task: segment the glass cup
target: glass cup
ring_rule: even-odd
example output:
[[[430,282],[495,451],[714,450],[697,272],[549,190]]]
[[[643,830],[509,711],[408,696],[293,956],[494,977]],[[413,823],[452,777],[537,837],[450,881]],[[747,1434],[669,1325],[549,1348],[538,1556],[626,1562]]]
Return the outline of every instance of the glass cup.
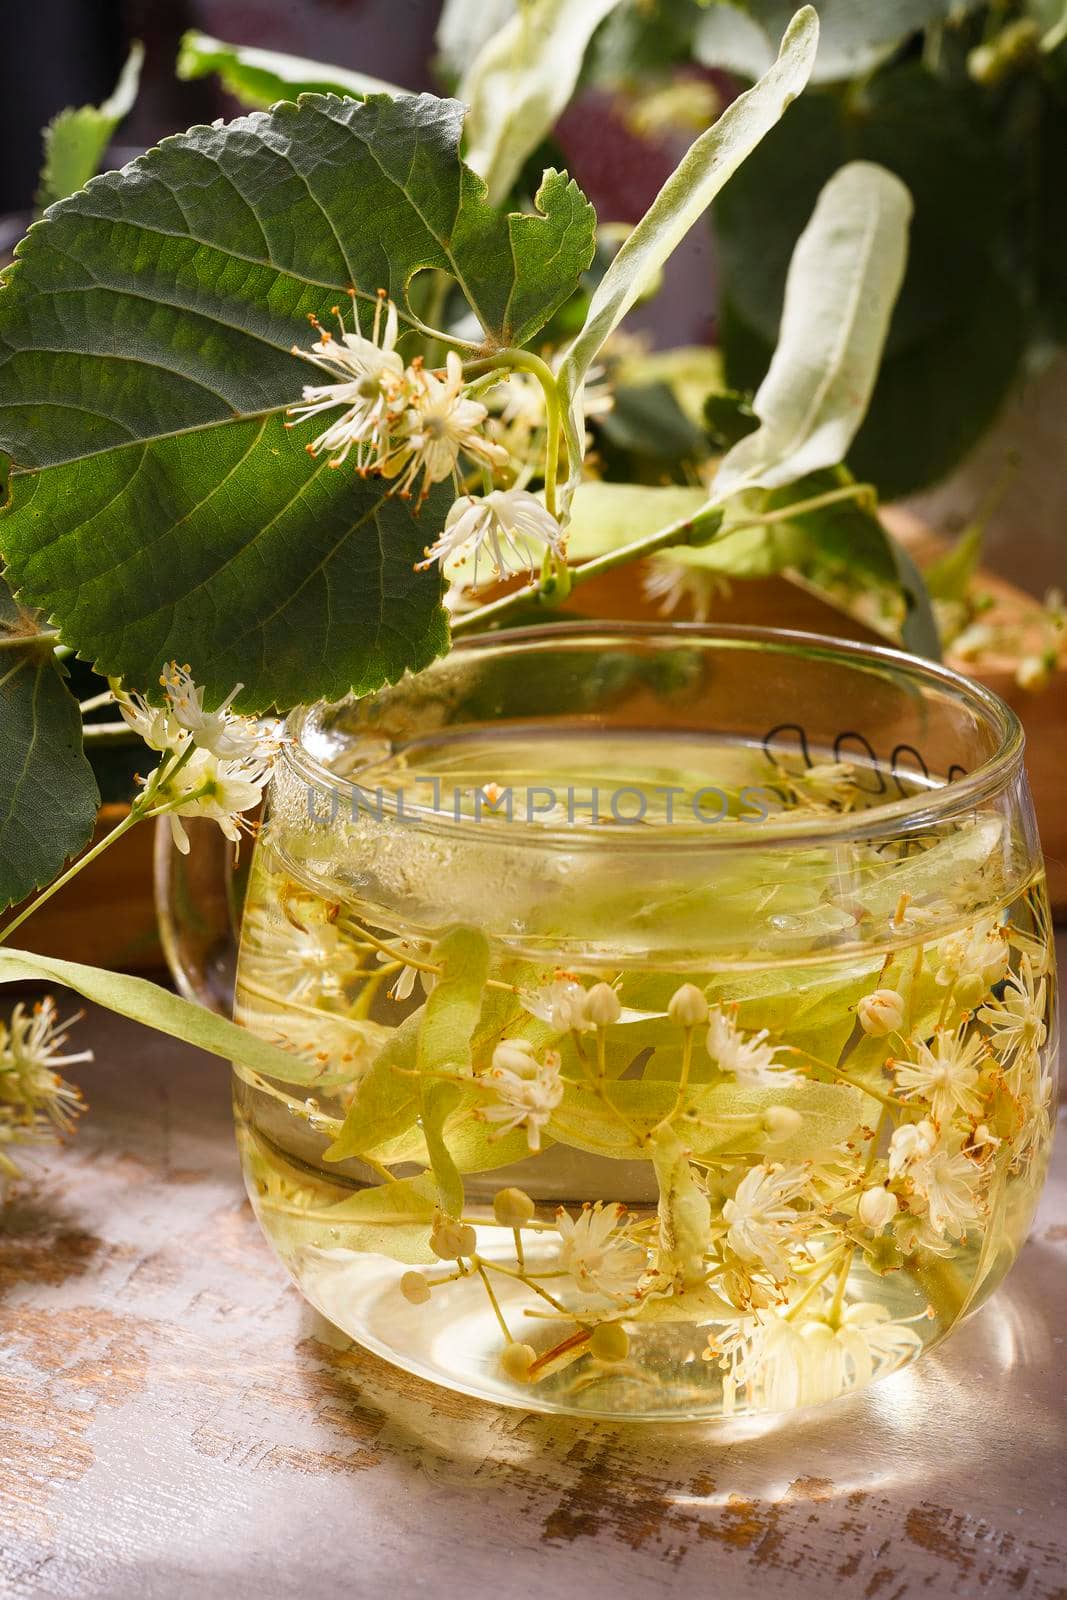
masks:
[[[369,696],[296,712],[273,780],[247,886],[236,975],[235,1017],[293,1054],[293,1074],[271,1082],[239,1066],[234,1076],[238,1140],[249,1193],[266,1235],[307,1299],[357,1342],[434,1383],[523,1409],[625,1418],[701,1418],[778,1412],[839,1397],[910,1363],[985,1300],[1011,1265],[1031,1220],[1048,1159],[1054,1039],[1051,925],[1017,719],[994,695],[945,669],[886,650],[749,627],[563,624],[468,639],[423,673]],[[218,980],[230,901],[176,890],[170,878],[164,914],[172,957]]]

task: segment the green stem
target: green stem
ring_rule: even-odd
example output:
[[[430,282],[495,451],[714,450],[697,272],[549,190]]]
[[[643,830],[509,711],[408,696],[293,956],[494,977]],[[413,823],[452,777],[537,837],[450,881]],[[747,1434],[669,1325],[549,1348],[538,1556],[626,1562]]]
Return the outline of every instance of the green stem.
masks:
[[[701,545],[710,542],[709,531],[715,534],[715,519],[721,519],[721,508],[710,502],[694,515],[677,521],[664,528],[568,569],[569,581],[567,591],[618,567],[668,548],[695,543]],[[866,497],[872,492],[869,485],[855,483],[734,524],[723,531],[722,537],[800,517],[839,501]],[[498,599],[454,619],[451,626],[452,636],[483,629],[500,621],[529,603],[546,596],[541,580],[525,585]]]
[[[544,360],[532,352],[516,348],[506,348],[495,352],[492,356],[464,364],[464,374],[476,375],[503,366],[530,373],[540,384],[544,395],[546,408],[546,456],[544,477],[546,510],[555,517],[561,425],[561,412],[557,380],[551,369]]]
[[[835,1269],[841,1250],[846,1247],[838,1246],[829,1252],[817,1271],[815,1276],[798,1299],[784,1314],[784,1320],[791,1321],[802,1311],[813,1296]]]
[[[162,813],[150,810],[149,803],[163,780],[172,778],[193,754],[194,746],[191,741],[184,751],[174,759],[172,753],[164,756],[144,791],[132,804],[128,813],[102,840],[81,856],[0,931],[0,943],[5,942],[9,936],[55,894],[142,819]]]
[[[105,723],[89,724],[82,729],[84,742],[91,746],[104,746],[134,744],[138,743],[138,736],[123,720]],[[82,706],[83,713],[87,707]]]
[[[503,1314],[497,1297],[489,1281],[485,1267],[479,1257],[474,1257],[474,1263],[484,1286],[496,1319],[508,1344],[512,1343],[512,1335]]]
[[[79,858],[51,884],[41,891],[36,898],[5,926],[0,932],[0,943],[4,943],[15,930],[19,927],[56,893],[103,853],[141,819],[140,811],[133,809],[99,842]]]
[[[847,1283],[855,1253],[855,1246],[847,1247],[838,1275],[837,1282],[826,1319],[830,1326],[836,1330],[840,1325],[841,1315]]]
[[[572,1312],[522,1270],[516,1271],[496,1262],[487,1261],[483,1264],[490,1269],[514,1280],[521,1281],[524,1285],[542,1298],[560,1314],[568,1317],[573,1316]]]
[[[83,716],[87,714],[112,704],[114,700],[111,690],[109,689],[79,703],[79,708]]]
[[[693,1048],[693,1030],[690,1026],[684,1029],[682,1061],[678,1086],[673,1107],[668,1117],[661,1126],[672,1122],[681,1110],[687,1090],[691,1067]]]
[[[830,1074],[839,1081],[845,1083],[878,1101],[886,1108],[896,1113],[901,1112],[901,1104],[886,1093],[852,1076],[835,1065],[816,1056],[810,1052],[794,1046],[786,1046],[786,1051],[802,1056]]]

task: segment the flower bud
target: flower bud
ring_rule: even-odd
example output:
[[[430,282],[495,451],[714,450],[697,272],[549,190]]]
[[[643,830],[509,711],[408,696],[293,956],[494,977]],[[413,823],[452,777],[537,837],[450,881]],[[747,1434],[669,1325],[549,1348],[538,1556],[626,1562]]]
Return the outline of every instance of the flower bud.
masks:
[[[400,1289],[403,1296],[408,1302],[414,1305],[423,1305],[431,1299],[431,1288],[422,1274],[416,1271],[409,1271],[404,1273],[400,1280]]]
[[[703,993],[693,984],[685,983],[677,989],[671,998],[668,1007],[668,1016],[671,1022],[684,1028],[691,1028],[700,1026],[707,1021],[709,1010],[708,1003]]]
[[[503,1226],[514,1228],[520,1228],[530,1221],[534,1214],[535,1206],[530,1196],[518,1188],[510,1187],[497,1192],[493,1202],[494,1214],[497,1222]]]
[[[762,1117],[762,1127],[770,1143],[778,1143],[797,1133],[803,1125],[803,1116],[797,1109],[785,1106],[775,1105],[767,1108]]]
[[[1051,678],[1051,670],[1048,662],[1040,656],[1029,656],[1022,659],[1017,666],[1015,676],[1018,686],[1028,692],[1040,692],[1047,688]]]
[[[441,1259],[453,1260],[472,1255],[476,1248],[476,1236],[474,1228],[437,1211],[434,1218],[429,1241],[431,1250]]]
[[[617,1021],[621,1013],[621,1004],[614,989],[606,983],[602,982],[593,986],[586,994],[584,1005],[584,1014],[587,1024],[597,1028],[610,1026]]]
[[[871,1037],[883,1037],[902,1028],[905,1012],[905,1001],[898,992],[890,989],[878,989],[860,999],[856,1006],[857,1017],[864,1032]]]
[[[626,1330],[620,1322],[605,1322],[597,1325],[593,1330],[589,1345],[590,1353],[597,1359],[607,1362],[620,1362],[626,1359],[629,1352],[630,1342]]]
[[[925,1120],[917,1124],[904,1124],[896,1128],[890,1138],[889,1151],[889,1174],[891,1179],[899,1175],[915,1162],[925,1160],[935,1149],[937,1142],[937,1131],[933,1124]]]
[[[492,1058],[492,1069],[498,1071],[507,1071],[522,1077],[535,1076],[537,1072],[537,1063],[532,1045],[525,1039],[518,1038],[503,1040],[495,1047]]]
[[[529,1344],[513,1342],[505,1346],[501,1354],[501,1366],[506,1376],[516,1382],[523,1382],[527,1381],[531,1367],[536,1359],[536,1352]]]
[[[876,1233],[881,1233],[897,1214],[899,1207],[899,1202],[896,1196],[883,1186],[877,1186],[867,1189],[861,1196],[858,1203],[858,1215],[863,1225]]]

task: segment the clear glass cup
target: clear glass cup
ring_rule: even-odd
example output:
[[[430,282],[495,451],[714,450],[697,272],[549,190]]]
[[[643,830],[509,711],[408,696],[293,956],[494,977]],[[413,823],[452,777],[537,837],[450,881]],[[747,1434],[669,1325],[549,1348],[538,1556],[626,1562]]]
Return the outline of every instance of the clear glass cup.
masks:
[[[367,697],[294,713],[251,866],[236,975],[236,1018],[294,1054],[288,1082],[235,1069],[237,1134],[249,1193],[266,1234],[307,1299],[344,1331],[388,1360],[452,1389],[526,1409],[631,1418],[700,1418],[778,1412],[838,1397],[911,1362],[984,1301],[1008,1269],[1028,1229],[1047,1164],[1054,1053],[1054,948],[1018,721],[994,695],[944,669],[889,651],[751,628],[569,624],[472,638],[424,673]],[[179,958],[186,917],[171,908],[170,948]]]

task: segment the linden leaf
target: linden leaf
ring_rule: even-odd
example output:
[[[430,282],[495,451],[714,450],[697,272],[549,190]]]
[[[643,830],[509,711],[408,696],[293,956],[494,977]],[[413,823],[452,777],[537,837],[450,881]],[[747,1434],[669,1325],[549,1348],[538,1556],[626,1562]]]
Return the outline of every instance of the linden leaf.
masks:
[[[66,672],[54,655],[52,634],[42,631],[36,618],[16,605],[0,575],[0,909],[19,902],[33,890],[53,880],[67,859],[89,842],[100,802],[94,774],[83,750],[81,715],[66,682]]]
[[[527,343],[574,290],[594,251],[593,208],[565,174],[546,172],[534,214],[502,216],[488,204],[483,183],[459,158],[464,106],[429,96],[357,100],[309,95],[225,125],[182,133],[54,207],[23,241],[0,294],[0,447],[12,456],[11,502],[0,524],[0,543],[20,597],[57,620],[65,638],[105,673],[147,687],[169,656],[191,661],[211,701],[242,680],[244,710],[370,689],[429,663],[448,644],[439,573],[412,570],[438,529],[454,491],[445,483],[417,516],[383,484],[309,458],[282,422],[309,376],[291,347],[310,342],[306,318],[353,297],[365,316],[380,287],[396,301],[405,330],[418,330],[416,275],[430,268],[454,278],[484,330],[486,348]]]

